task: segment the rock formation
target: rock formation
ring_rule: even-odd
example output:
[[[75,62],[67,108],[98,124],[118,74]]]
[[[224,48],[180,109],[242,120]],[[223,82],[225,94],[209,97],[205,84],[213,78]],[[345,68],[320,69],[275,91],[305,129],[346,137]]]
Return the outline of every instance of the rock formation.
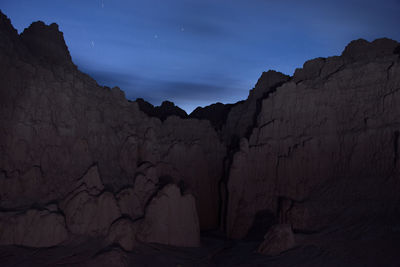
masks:
[[[217,103],[204,107],[198,107],[188,116],[191,118],[204,119],[209,120],[216,130],[220,130],[226,122],[228,114],[229,114],[231,109],[235,106],[241,103],[239,102],[235,104],[227,104]]]
[[[154,107],[153,105],[147,102],[143,99],[142,98],[138,98],[135,102],[139,105],[139,109],[148,115],[152,117],[156,117],[163,121],[169,116],[175,115],[181,118],[186,118],[187,116],[186,112],[177,106],[172,102],[168,101],[165,101],[159,106]]]
[[[289,76],[283,74],[275,71],[270,70],[270,71],[262,73],[262,74],[255,86],[250,92],[248,98],[244,101],[235,105],[231,110],[228,115],[224,130],[224,136],[228,144],[237,141],[243,137],[248,137],[251,132],[253,125],[256,123],[257,117],[261,109],[261,101],[266,98],[285,82],[289,80]]]
[[[291,223],[296,232],[317,232],[328,227],[338,227],[357,222],[367,223],[381,221],[384,225],[386,220],[392,216],[398,216],[398,207],[388,203],[396,203],[400,200],[395,192],[399,189],[398,144],[398,109],[396,104],[399,100],[397,92],[400,87],[400,70],[399,57],[393,53],[398,42],[382,38],[371,43],[361,40],[350,43],[340,57],[314,59],[305,63],[302,69],[296,70],[293,78],[263,100],[260,113],[248,139],[242,140],[242,146],[234,156],[230,171],[228,186],[229,195],[227,217],[227,233],[232,238],[244,238],[254,222],[257,213],[267,211],[281,219],[281,223]]]
[[[140,241],[166,244],[175,246],[192,247],[196,247],[200,245],[200,237],[198,217],[196,209],[195,200],[191,194],[181,195],[180,189],[175,185],[171,184],[166,186],[154,197],[149,205],[148,205],[145,217],[138,232],[138,237]]]
[[[228,238],[241,239],[254,235],[267,238],[259,250],[271,256],[292,247],[292,234],[346,233],[356,236],[381,233],[376,229],[395,229],[400,218],[399,147],[400,125],[400,72],[399,43],[389,39],[379,39],[372,42],[357,40],[350,43],[340,56],[314,59],[306,62],[292,77],[273,71],[264,72],[246,100],[233,104],[218,104],[196,109],[190,116],[169,101],[156,108],[143,100],[127,101],[122,89],[102,87],[73,64],[62,34],[56,24],[33,23],[19,35],[7,17],[0,12],[0,244],[45,247],[57,246],[66,240],[98,238],[121,248],[100,254],[91,260],[96,264],[109,254],[108,260],[127,261],[122,250],[131,251],[140,243],[153,242],[176,246],[200,246],[200,230],[224,229]],[[287,228],[275,228],[275,223]]]
[[[183,185],[195,196],[201,229],[210,229],[218,227],[218,183],[223,170],[221,163],[225,154],[225,147],[208,121],[184,120],[174,116],[165,118],[163,122],[140,111],[137,102],[128,102],[119,88],[101,87],[92,79],[78,70],[71,60],[62,36],[55,24],[47,26],[41,22],[34,23],[20,35],[12,28],[9,20],[1,13],[0,33],[2,37],[1,48],[1,110],[0,209],[16,212],[25,212],[34,204],[42,209],[49,203],[58,203],[66,219],[68,229],[72,234],[87,235],[106,235],[112,222],[125,214],[134,219],[144,216],[143,212],[150,199],[159,189],[159,177],[170,177],[169,182]]]
[[[116,201],[112,193],[108,192],[105,192],[98,196],[94,196],[85,191],[81,191],[75,195],[67,202],[63,205],[63,209],[68,227],[71,233],[79,235],[96,236],[105,236],[112,222],[119,218],[121,214]]]

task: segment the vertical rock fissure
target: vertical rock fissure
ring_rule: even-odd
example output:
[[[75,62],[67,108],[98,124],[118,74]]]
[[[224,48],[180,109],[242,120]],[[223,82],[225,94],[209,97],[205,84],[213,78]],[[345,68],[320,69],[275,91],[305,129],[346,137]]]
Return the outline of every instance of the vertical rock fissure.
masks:
[[[219,221],[219,227],[224,233],[226,230],[227,216],[229,196],[228,183],[230,172],[234,154],[238,151],[239,147],[239,141],[238,137],[231,137],[231,143],[227,149],[227,154],[224,159],[223,164],[223,172],[222,177],[218,183],[219,201],[219,209],[218,213]]]
[[[393,143],[394,155],[394,162],[393,160],[394,165],[396,165],[398,160],[398,146],[400,133],[397,129],[394,133]]]

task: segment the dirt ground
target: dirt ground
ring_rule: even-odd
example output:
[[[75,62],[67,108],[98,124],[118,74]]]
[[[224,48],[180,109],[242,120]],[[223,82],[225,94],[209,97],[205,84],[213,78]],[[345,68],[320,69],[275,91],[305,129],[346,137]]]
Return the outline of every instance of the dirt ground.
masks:
[[[297,234],[296,239],[298,246],[278,256],[270,257],[255,253],[261,241],[257,240],[238,241],[226,240],[217,232],[202,234],[202,248],[182,248],[153,244],[140,244],[134,252],[123,251],[119,246],[106,246],[102,240],[79,241],[75,240],[56,247],[35,249],[16,246],[0,246],[0,266],[5,267],[40,266],[71,266],[75,267],[84,266],[161,266],[166,267],[171,266],[175,267],[192,266],[269,266],[273,267],[298,266],[379,266],[400,266],[400,231],[394,230],[383,235],[347,236],[343,233],[327,233],[315,235],[305,235]]]

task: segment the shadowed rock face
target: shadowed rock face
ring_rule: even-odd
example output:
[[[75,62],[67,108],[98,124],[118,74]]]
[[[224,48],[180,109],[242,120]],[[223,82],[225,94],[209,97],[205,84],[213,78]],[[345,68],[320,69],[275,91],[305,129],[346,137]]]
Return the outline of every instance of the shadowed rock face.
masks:
[[[223,229],[229,238],[259,240],[268,232],[269,236],[259,250],[272,256],[293,246],[291,231],[283,240],[273,224],[286,225],[295,234],[321,234],[327,232],[356,239],[362,236],[379,236],[381,232],[398,230],[400,194],[399,158],[400,114],[399,105],[400,73],[399,42],[387,39],[379,39],[372,42],[357,40],[350,43],[340,56],[309,60],[291,77],[275,71],[264,72],[245,100],[232,105],[216,104],[195,110],[190,116],[170,102],[165,102],[159,107],[154,107],[143,100],[127,101],[119,88],[100,87],[93,79],[76,70],[57,24],[34,23],[19,36],[6,16],[0,13],[0,166],[0,244],[46,247],[81,238],[101,238],[106,244],[117,245],[128,251],[135,250],[138,241],[159,243],[177,246],[200,246],[200,230]],[[92,258],[95,265],[107,255],[107,259],[126,262],[126,256],[121,250],[110,250]]]
[[[226,122],[228,114],[229,114],[232,108],[236,105],[240,104],[240,102],[239,102],[235,104],[226,104],[218,103],[207,106],[202,108],[203,107],[198,107],[188,116],[192,118],[203,119],[209,120],[216,130],[220,130]]]
[[[251,133],[253,126],[257,121],[257,117],[261,109],[262,100],[266,98],[278,88],[282,84],[289,80],[289,76],[283,74],[275,71],[270,70],[263,73],[252,90],[250,90],[248,98],[244,101],[235,105],[229,113],[227,119],[225,126],[224,124],[223,134],[224,138],[228,144],[231,144],[235,139],[238,140],[243,137],[248,137]]]
[[[345,229],[353,224],[369,225],[374,224],[371,231],[382,225],[390,224],[390,218],[399,218],[398,200],[399,180],[398,149],[399,114],[397,93],[400,86],[400,64],[398,56],[393,54],[396,42],[384,38],[371,43],[361,40],[350,43],[340,57],[322,58],[307,61],[302,68],[296,71],[292,80],[284,84],[262,101],[262,106],[255,125],[249,138],[242,141],[240,150],[234,155],[228,182],[227,234],[235,239],[245,237],[257,213],[261,211],[271,211],[283,223],[290,223],[295,231],[310,233],[328,229]]]
[[[399,43],[393,40],[385,38],[381,38],[383,39],[378,39],[372,42],[367,41],[362,39],[351,41],[346,47],[341,56],[347,61],[371,61],[375,60],[380,57],[391,56],[395,52],[395,48],[399,46]]]

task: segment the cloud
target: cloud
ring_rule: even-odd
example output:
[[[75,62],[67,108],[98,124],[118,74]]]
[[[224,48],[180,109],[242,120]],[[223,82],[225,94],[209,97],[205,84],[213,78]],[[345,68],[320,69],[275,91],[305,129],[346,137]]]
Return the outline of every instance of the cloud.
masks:
[[[182,81],[156,81],[157,87],[156,92],[163,96],[168,97],[172,97],[179,100],[208,100],[225,95],[229,92],[229,87],[213,84],[201,83]]]
[[[174,102],[185,109],[189,112],[199,105],[208,105],[217,102],[225,102],[231,98],[231,102],[236,102],[234,96],[240,92],[247,88],[240,88],[240,82],[232,78],[210,74],[205,77],[200,77],[201,80],[207,80],[208,82],[202,82],[179,80],[163,80],[150,78],[129,73],[120,73],[112,71],[92,69],[82,69],[97,81],[101,85],[112,87],[117,86],[124,90],[127,98],[133,100],[137,98],[142,98],[155,105],[159,105],[163,100],[169,100]]]
[[[242,17],[238,16],[233,20],[232,17],[232,13],[235,10],[229,9],[229,12],[225,12],[227,7],[224,4],[217,1],[189,1],[175,2],[175,6],[170,8],[175,11],[161,14],[156,19],[159,25],[167,26],[171,29],[176,29],[180,31],[184,27],[184,34],[190,34],[201,38],[210,39],[220,39],[234,36],[235,29],[234,25],[238,24]]]
[[[133,80],[138,79],[138,76],[132,74],[126,73],[120,73],[111,71],[83,69],[84,72],[86,72],[100,83],[108,84],[106,85],[109,86],[114,86],[111,84],[115,83],[115,85],[120,84],[128,84],[132,82]]]
[[[117,86],[121,88],[125,87],[126,86],[130,87],[135,84],[139,82],[141,79],[140,77],[133,74],[127,73],[120,73],[112,71],[100,70],[94,70],[86,68],[83,68],[80,70],[86,73],[96,80],[100,85],[111,87]]]
[[[203,83],[183,81],[148,81],[151,86],[152,90],[145,90],[146,94],[142,97],[155,104],[158,104],[167,99],[174,102],[177,105],[184,109],[188,114],[198,106],[204,106],[219,102],[236,102],[237,100],[234,96],[239,95],[240,88],[235,87],[231,84]]]
[[[203,18],[197,16],[189,17],[185,16],[180,18],[171,18],[164,20],[172,27],[178,29],[184,28],[184,34],[191,34],[203,38],[225,38],[230,36],[233,32],[227,28],[222,25],[219,21],[213,21],[209,19]]]

